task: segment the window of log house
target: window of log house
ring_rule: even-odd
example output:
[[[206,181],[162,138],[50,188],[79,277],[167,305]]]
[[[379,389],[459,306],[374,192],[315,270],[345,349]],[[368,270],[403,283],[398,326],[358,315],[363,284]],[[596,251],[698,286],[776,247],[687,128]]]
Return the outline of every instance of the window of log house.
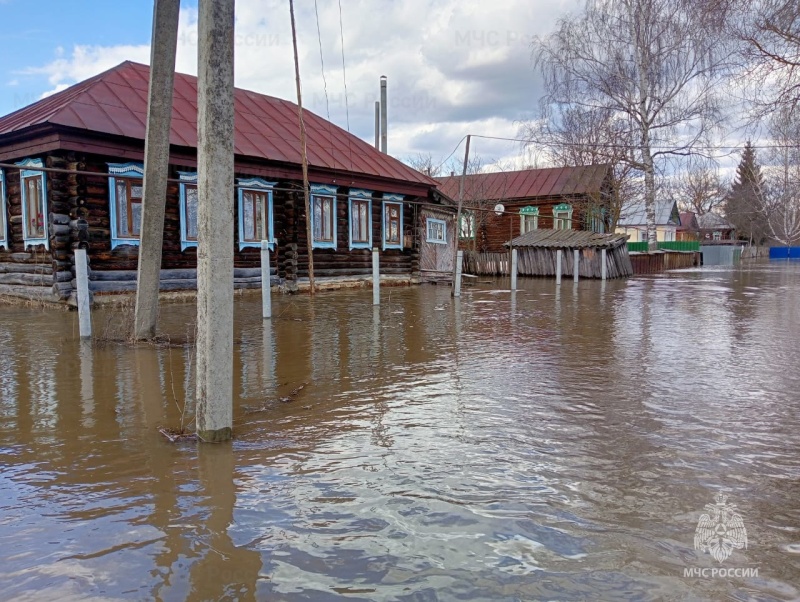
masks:
[[[139,245],[142,215],[143,179],[143,164],[135,163],[114,164],[109,162],[109,193],[111,224],[111,243],[112,249],[120,245]]]
[[[49,244],[47,232],[47,189],[45,172],[34,169],[23,169],[20,174],[23,226],[23,239],[26,247],[41,244],[49,249]],[[42,159],[27,159],[17,164],[24,167],[44,167]]]
[[[179,203],[181,243],[181,250],[197,246],[198,220],[198,207],[197,174],[193,172],[178,172],[180,182],[179,187]]]
[[[573,210],[571,205],[564,203],[562,203],[555,206],[553,210],[554,229],[565,230],[572,229],[572,216]]]
[[[460,218],[459,238],[463,240],[470,240],[475,238],[476,234],[476,219],[475,214],[471,211],[462,211]]]
[[[426,231],[427,235],[426,238],[427,242],[439,244],[447,244],[446,229],[447,226],[446,221],[429,217],[426,221]]]
[[[520,209],[520,233],[523,234],[538,229],[538,221],[539,211],[538,207],[528,206]]]
[[[7,211],[6,206],[6,196],[5,175],[2,169],[0,169],[0,248],[8,249],[7,221],[6,216]]]
[[[372,244],[372,225],[371,202],[372,192],[367,190],[354,190],[350,191],[349,200],[349,248],[371,248]]]
[[[383,194],[382,249],[403,249],[403,206],[402,201],[404,196],[395,194]]]
[[[336,218],[336,187],[320,185],[311,185],[311,195],[312,248],[336,248],[337,229]]]
[[[274,250],[276,239],[274,234],[273,217],[273,189],[277,182],[269,182],[260,178],[242,178],[238,181],[238,214],[239,250],[249,247],[260,247],[262,239],[268,241],[270,250]]]

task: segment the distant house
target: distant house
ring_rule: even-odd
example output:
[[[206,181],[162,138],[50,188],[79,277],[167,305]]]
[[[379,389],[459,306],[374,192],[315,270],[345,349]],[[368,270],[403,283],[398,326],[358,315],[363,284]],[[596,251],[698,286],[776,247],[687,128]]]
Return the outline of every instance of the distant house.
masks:
[[[648,228],[645,204],[636,204],[623,210],[617,223],[616,232],[628,235],[628,242],[646,242],[648,238]],[[655,208],[655,218],[656,237],[659,242],[668,242],[677,240],[677,230],[681,224],[679,211],[677,205],[673,200],[667,201],[657,201]]]
[[[91,265],[90,288],[96,292],[121,292],[135,289],[143,195],[143,162],[149,79],[149,66],[126,62],[0,119],[0,191],[0,294],[64,301],[74,294],[74,249],[86,248]],[[455,246],[447,231],[454,228],[453,208],[443,206],[434,181],[315,114],[306,112],[310,190],[310,234],[315,276],[332,279],[370,274],[372,248],[379,248],[381,273],[407,279],[418,276],[421,245]],[[240,89],[235,90],[235,190],[231,190],[236,225],[234,236],[235,287],[260,287],[260,241],[269,241],[272,277],[291,286],[308,276],[309,260],[297,106],[288,101]],[[175,77],[162,264],[162,290],[194,289],[196,285],[197,245],[197,78],[177,73]],[[420,206],[438,206],[446,212],[424,218]],[[453,262],[441,253],[441,266],[431,259],[434,268],[449,267]]]
[[[459,230],[459,246],[483,252],[505,252],[504,243],[535,229],[558,229],[606,232],[609,224],[608,199],[611,187],[611,168],[607,165],[585,166],[526,170],[468,175],[465,179],[463,202],[464,209]],[[458,199],[461,176],[438,178],[440,192],[454,201]]]
[[[735,226],[723,217],[714,213],[707,213],[697,217],[699,229],[699,237],[701,242],[720,241],[728,241],[737,240]]]
[[[680,213],[680,224],[677,229],[676,236],[678,241],[695,241],[699,240],[699,227],[697,219],[697,215],[694,212],[688,211]]]

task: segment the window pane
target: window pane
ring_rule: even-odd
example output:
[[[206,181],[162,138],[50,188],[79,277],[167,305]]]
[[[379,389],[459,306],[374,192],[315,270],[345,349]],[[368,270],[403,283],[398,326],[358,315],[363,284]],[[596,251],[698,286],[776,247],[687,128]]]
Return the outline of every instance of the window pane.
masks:
[[[142,207],[142,202],[131,202],[132,221],[133,221],[132,235],[138,237],[141,229]]]
[[[26,178],[25,184],[26,186],[26,193],[27,229],[29,238],[44,238],[45,234],[44,221],[44,211],[42,193],[42,179],[38,176]]]
[[[315,197],[313,200],[313,238],[316,240],[322,240],[322,199]]]
[[[187,185],[185,188],[185,194],[186,204],[185,208],[186,222],[186,237],[190,240],[197,240],[198,224],[198,191],[196,187]]]
[[[322,239],[325,241],[332,241],[332,202],[330,198],[321,198],[322,208]]]
[[[128,189],[126,180],[117,179],[115,182],[116,196],[117,227],[118,231],[117,234],[120,237],[128,237],[131,235],[129,225],[130,221],[128,213]]]
[[[256,240],[258,241],[267,239],[265,232],[265,217],[264,208],[266,204],[266,199],[265,195],[259,192],[254,192],[253,197],[255,206],[254,210],[256,218],[255,229]]]
[[[143,196],[143,184],[137,184],[131,183],[131,199],[141,199]]]
[[[247,241],[256,241],[256,228],[255,221],[257,217],[254,210],[254,196],[252,192],[248,191],[243,191],[243,211],[244,239]]]

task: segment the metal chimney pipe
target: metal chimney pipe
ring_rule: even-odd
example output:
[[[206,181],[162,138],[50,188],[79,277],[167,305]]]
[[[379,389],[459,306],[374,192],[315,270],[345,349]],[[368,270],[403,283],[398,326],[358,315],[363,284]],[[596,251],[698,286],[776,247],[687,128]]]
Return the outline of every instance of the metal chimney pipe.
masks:
[[[381,97],[380,101],[381,117],[381,150],[383,153],[387,153],[388,139],[388,113],[387,90],[387,78],[384,74],[380,79],[380,85]]]
[[[375,120],[374,141],[374,145],[377,150],[380,150],[381,126],[380,124],[381,116],[381,108],[380,101],[375,101]]]

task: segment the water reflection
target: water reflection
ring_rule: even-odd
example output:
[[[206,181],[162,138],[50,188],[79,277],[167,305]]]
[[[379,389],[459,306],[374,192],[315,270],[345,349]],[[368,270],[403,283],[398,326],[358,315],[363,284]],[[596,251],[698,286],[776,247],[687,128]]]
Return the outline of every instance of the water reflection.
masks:
[[[514,294],[500,281],[466,288],[456,300],[444,286],[392,290],[373,308],[370,290],[274,299],[273,320],[261,320],[259,298],[237,300],[234,366],[236,439],[232,446],[168,445],[155,429],[192,421],[194,386],[191,304],[162,307],[164,326],[175,336],[169,347],[79,344],[73,315],[4,307],[0,327],[0,537],[22,553],[5,553],[0,571],[8,598],[251,599],[642,599],[797,598],[800,488],[798,374],[794,368],[800,347],[798,268],[772,265],[740,270],[689,270],[655,278],[557,285],[548,280],[521,280]],[[713,567],[709,557],[693,550],[693,533],[700,512],[722,488],[742,510],[752,545],[728,561],[760,570],[760,579],[684,579],[684,567]]]

